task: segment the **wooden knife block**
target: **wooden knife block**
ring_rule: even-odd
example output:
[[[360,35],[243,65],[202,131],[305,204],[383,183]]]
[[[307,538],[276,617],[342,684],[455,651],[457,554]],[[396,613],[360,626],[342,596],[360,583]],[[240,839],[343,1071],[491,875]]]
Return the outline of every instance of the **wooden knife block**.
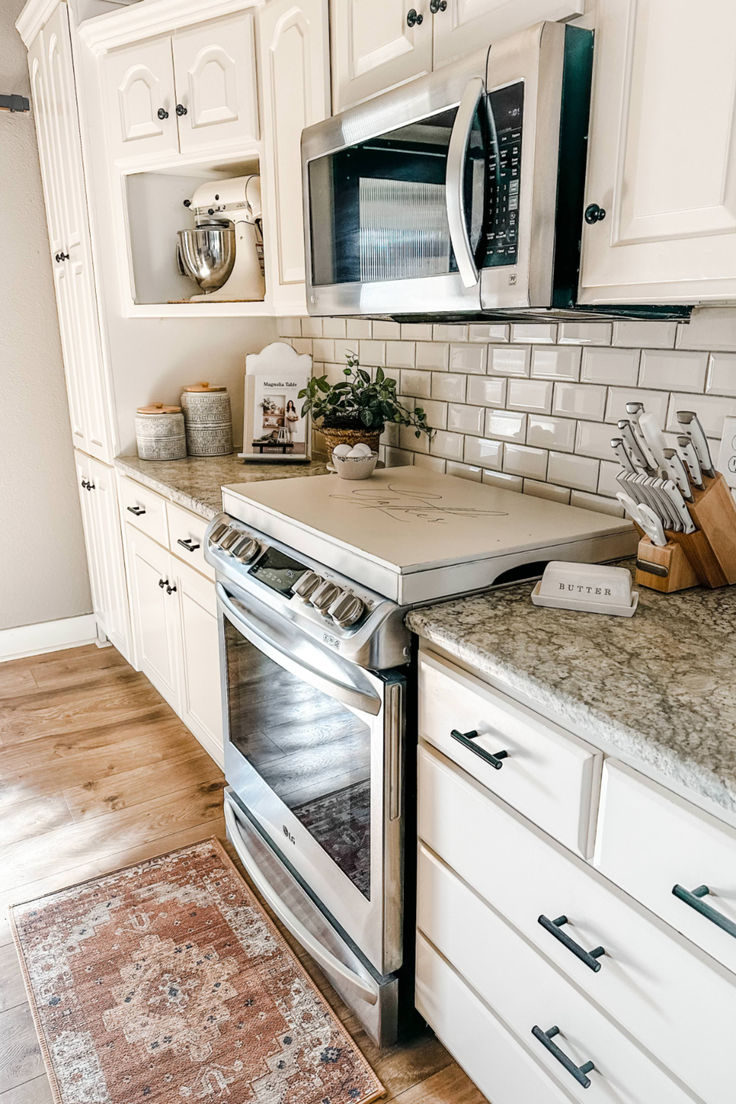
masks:
[[[736,504],[722,475],[718,473],[713,479],[706,479],[703,490],[693,490],[693,503],[688,503],[688,511],[698,528],[692,535],[667,531],[668,543],[664,546],[656,546],[645,536],[639,543],[635,582],[667,594],[701,584],[713,588],[736,583]]]

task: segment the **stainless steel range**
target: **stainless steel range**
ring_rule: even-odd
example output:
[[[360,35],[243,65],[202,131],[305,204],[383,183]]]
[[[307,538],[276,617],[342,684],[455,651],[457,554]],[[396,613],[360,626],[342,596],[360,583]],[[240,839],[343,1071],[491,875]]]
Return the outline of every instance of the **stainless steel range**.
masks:
[[[342,482],[333,475],[282,479],[223,487],[224,512],[207,529],[206,558],[216,568],[226,726],[226,817],[229,835],[254,882],[285,925],[315,959],[376,1040],[385,1045],[396,1037],[403,977],[412,970],[404,951],[404,837],[414,794],[405,787],[406,767],[412,763],[415,734],[407,723],[407,702],[412,690],[411,643],[403,618],[410,606],[487,587],[519,570],[535,575],[550,558],[597,562],[630,553],[636,541],[631,526],[623,520],[408,467],[381,470],[365,482]]]

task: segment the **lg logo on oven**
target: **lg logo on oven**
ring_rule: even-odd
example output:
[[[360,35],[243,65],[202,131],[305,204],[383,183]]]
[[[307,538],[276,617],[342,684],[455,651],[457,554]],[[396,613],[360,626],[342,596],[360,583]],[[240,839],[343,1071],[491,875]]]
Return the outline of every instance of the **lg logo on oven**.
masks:
[[[284,835],[291,843],[295,845],[296,841],[294,835],[292,835],[286,825],[282,825],[282,830]]]
[[[323,633],[323,639],[324,643],[333,648],[339,651],[340,645],[339,640],[332,635],[327,633]]]

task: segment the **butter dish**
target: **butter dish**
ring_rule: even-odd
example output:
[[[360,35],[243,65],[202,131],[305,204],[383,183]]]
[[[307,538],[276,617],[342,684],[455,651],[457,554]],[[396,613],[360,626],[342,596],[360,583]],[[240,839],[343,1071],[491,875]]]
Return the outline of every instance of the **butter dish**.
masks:
[[[542,578],[532,591],[531,598],[534,605],[619,616],[631,617],[637,609],[639,596],[638,591],[632,591],[632,575],[626,568],[605,565],[557,561],[551,561],[546,567]]]

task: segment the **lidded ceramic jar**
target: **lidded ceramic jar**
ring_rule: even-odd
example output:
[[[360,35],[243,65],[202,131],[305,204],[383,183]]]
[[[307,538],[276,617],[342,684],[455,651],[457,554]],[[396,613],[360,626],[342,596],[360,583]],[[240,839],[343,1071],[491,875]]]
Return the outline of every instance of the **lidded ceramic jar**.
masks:
[[[184,389],[181,397],[186,429],[186,439],[189,456],[217,456],[230,454],[233,450],[231,409],[229,396],[224,386],[211,385],[207,382],[201,382]]]
[[[180,406],[169,406],[162,403],[153,403],[137,409],[135,421],[138,457],[144,460],[178,460],[186,457],[187,451],[184,417]]]

